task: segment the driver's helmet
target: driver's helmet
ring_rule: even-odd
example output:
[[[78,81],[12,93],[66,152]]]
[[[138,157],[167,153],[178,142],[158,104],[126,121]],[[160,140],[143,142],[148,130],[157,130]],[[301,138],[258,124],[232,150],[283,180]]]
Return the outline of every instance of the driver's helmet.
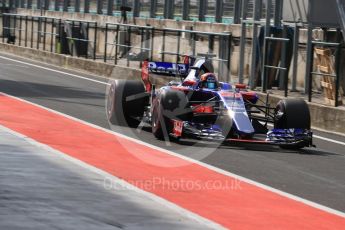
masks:
[[[203,88],[211,89],[215,89],[219,88],[219,86],[216,75],[213,73],[204,73],[200,78],[200,87]]]

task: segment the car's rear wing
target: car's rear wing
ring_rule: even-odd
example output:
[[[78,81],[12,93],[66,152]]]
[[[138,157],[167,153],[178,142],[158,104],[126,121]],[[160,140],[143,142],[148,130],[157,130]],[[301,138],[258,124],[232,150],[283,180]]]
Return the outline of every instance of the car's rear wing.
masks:
[[[184,58],[184,63],[161,62],[148,61],[144,61],[142,65],[142,79],[145,85],[147,93],[148,92],[150,92],[152,88],[152,84],[150,80],[150,73],[154,74],[159,75],[174,77],[185,78],[188,74],[190,66],[190,57],[186,56]]]
[[[154,62],[150,61],[152,62],[148,62],[148,69],[149,73],[152,73],[160,75],[173,76],[183,77],[187,76],[189,68],[189,64],[187,63],[181,63],[161,62]]]

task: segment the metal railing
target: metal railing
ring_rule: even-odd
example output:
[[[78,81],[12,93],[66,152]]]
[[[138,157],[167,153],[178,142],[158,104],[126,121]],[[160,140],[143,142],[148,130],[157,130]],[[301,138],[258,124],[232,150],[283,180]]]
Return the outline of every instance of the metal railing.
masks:
[[[283,76],[284,96],[287,97],[288,95],[288,75],[287,71],[288,71],[286,60],[287,47],[286,43],[290,42],[290,39],[284,38],[269,37],[265,37],[265,42],[263,54],[262,75],[262,92],[266,92],[268,84],[267,69],[275,69],[283,72],[284,73],[280,75]],[[268,46],[268,42],[280,42],[284,43],[283,45],[281,57],[281,65],[279,66],[275,66],[267,65],[268,57],[267,52]]]
[[[101,60],[105,62],[128,67],[141,68],[142,62],[146,60],[179,63],[184,55],[191,57],[196,57],[200,53],[212,54],[214,57],[208,59],[213,63],[221,81],[230,81],[231,59],[231,49],[232,37],[231,33],[218,33],[173,29],[169,28],[159,29],[149,26],[141,26],[128,24],[114,23],[105,23],[105,25],[100,25],[92,21],[87,21],[35,16],[30,16],[14,14],[3,14],[3,33],[2,42],[18,45],[55,53]]]
[[[91,58],[96,59],[97,31],[98,27],[96,22],[89,21],[73,20],[66,19],[66,20],[52,17],[32,16],[13,14],[6,13],[2,15],[2,43],[9,43],[21,46],[33,48],[40,50],[63,54],[68,54],[74,56],[82,56],[86,58]]]
[[[106,23],[105,28],[105,36],[104,57],[103,59],[105,63],[109,60],[114,60],[114,64],[117,65],[119,57],[119,47],[121,50],[121,56],[126,56],[126,66],[128,67],[130,62],[129,53],[132,50],[139,50],[141,55],[144,52],[147,56],[139,58],[140,66],[141,67],[143,61],[149,58],[153,59],[152,45],[149,47],[144,47],[145,43],[144,41],[149,39],[147,36],[147,32],[151,33],[151,37],[153,34],[154,28],[149,26],[140,26],[127,24],[115,23]],[[139,31],[140,35],[140,44],[137,46],[132,46],[131,37],[132,33],[136,32]],[[108,32],[115,32],[115,39],[111,42],[108,41]],[[120,33],[123,33],[125,41],[119,42],[120,37]],[[110,58],[108,54],[108,46],[112,47],[111,48],[110,55]],[[148,51],[151,55],[147,55]]]
[[[86,58],[86,59],[91,58],[94,60],[97,59],[96,49],[97,45],[97,43],[98,23],[94,21],[76,20],[66,19],[68,20],[64,20],[65,26],[65,30],[66,28],[66,24],[69,24],[72,30],[70,34],[67,34],[66,38],[70,44],[70,45],[71,53],[70,51],[71,57],[75,55],[79,57],[82,56]],[[72,31],[76,29],[80,31],[83,36],[75,36]],[[87,47],[83,47],[82,52],[77,52],[81,50],[75,47],[77,44],[85,44],[83,45]],[[93,34],[90,33],[92,32]],[[74,43],[77,42],[76,44]]]
[[[215,58],[209,58],[210,61],[217,63],[216,68],[220,77],[224,80],[230,80],[230,66],[232,37],[231,33],[217,33],[175,29],[166,28],[162,29],[149,26],[142,26],[117,23],[106,23],[105,27],[104,56],[104,62],[112,61],[116,65],[121,63],[129,67],[134,63],[139,63],[140,68],[143,61],[148,60],[164,61],[179,63],[182,56],[196,57],[198,53],[205,53],[214,54]],[[202,45],[198,47],[197,43]]]
[[[335,78],[335,87],[334,96],[335,100],[334,105],[336,108],[339,104],[339,100],[340,76],[339,72],[340,70],[341,50],[342,44],[340,43],[320,42],[318,41],[312,41],[311,44],[311,52],[312,53],[307,56],[314,57],[314,47],[318,46],[321,47],[327,47],[334,48],[335,50],[335,74],[329,73],[315,72],[313,71],[314,67],[314,63],[315,62],[311,61],[309,73],[308,84],[308,101],[311,102],[312,100],[312,84],[313,76],[317,76],[330,77]]]
[[[55,33],[54,26],[57,24],[61,23],[61,19],[50,17],[30,16],[26,16],[14,14],[3,14],[2,21],[3,19],[3,31],[2,42],[5,43],[5,42],[14,44],[17,42],[20,47],[24,42],[24,46],[34,48],[34,43],[36,43],[35,47],[38,49],[41,48],[39,44],[43,44],[42,49],[45,50],[47,46],[50,46],[50,51],[53,52],[54,40],[57,34]],[[50,41],[47,45],[47,37],[50,37]],[[50,24],[51,30],[46,29]],[[4,40],[7,39],[7,41]]]

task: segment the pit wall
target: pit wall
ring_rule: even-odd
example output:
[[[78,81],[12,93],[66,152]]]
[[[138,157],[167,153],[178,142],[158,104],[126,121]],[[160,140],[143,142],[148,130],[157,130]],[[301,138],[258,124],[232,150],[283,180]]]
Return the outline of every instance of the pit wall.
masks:
[[[241,33],[241,25],[203,22],[183,21],[179,21],[167,19],[151,19],[135,18],[135,24],[137,25],[144,26],[149,25],[156,28],[162,28],[189,29],[193,28],[194,31],[213,32],[231,32],[234,37],[240,37]],[[65,19],[83,20],[90,21],[96,21],[99,26],[105,26],[106,21],[116,23],[120,20],[118,17],[94,14],[75,13],[51,11],[45,11],[42,15],[49,17],[53,17]],[[297,85],[300,89],[304,88],[306,63],[306,51],[304,46],[300,46],[298,58]],[[232,47],[233,50],[231,58],[231,69],[232,81],[237,81],[239,61],[239,46],[237,45]],[[245,65],[244,78],[247,80],[250,72],[251,54],[251,43],[249,40],[246,45],[245,57]],[[96,48],[98,55],[104,54],[104,33],[98,33]],[[19,14],[35,16],[40,16],[42,12],[40,10],[22,9],[17,9],[17,13]],[[190,48],[188,40],[181,38],[181,50],[186,50],[187,52]],[[307,39],[307,35],[305,30],[301,30],[299,42],[302,43],[306,43]],[[174,40],[166,44],[172,44],[171,47],[166,47],[166,51],[176,52],[176,41]],[[246,34],[248,38],[252,38],[252,29],[248,25]],[[203,43],[199,43],[198,47],[205,47],[207,53],[207,40]],[[162,45],[159,42],[154,45],[159,49]],[[290,74],[289,78],[290,84],[292,77],[292,70],[288,73]],[[111,33],[108,38],[108,42],[113,39]],[[215,52],[218,52],[218,44],[215,44]],[[316,78],[315,86],[319,86],[318,78]],[[154,57],[158,59],[160,58],[157,51]],[[140,42],[138,37],[138,42]]]
[[[42,51],[34,49],[21,47],[13,45],[5,44],[0,44],[0,52],[15,55],[32,60],[34,60],[64,68],[92,74],[108,78],[121,79],[140,79],[141,74],[140,70],[132,68],[117,66],[101,62],[74,57]],[[339,108],[328,107],[313,103],[309,103],[313,128],[322,130],[326,130],[330,132],[336,132],[344,135],[345,131],[345,112],[344,108]],[[272,95],[270,98],[270,103],[273,107],[282,98],[276,95]],[[160,78],[153,79],[155,84],[159,85],[163,84],[164,79]],[[259,93],[263,100],[266,95]]]

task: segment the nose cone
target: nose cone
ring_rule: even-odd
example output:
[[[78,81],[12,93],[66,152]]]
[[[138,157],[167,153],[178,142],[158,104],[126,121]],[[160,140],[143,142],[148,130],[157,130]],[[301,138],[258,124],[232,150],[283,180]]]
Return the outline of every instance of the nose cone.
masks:
[[[253,134],[255,131],[249,118],[247,113],[245,112],[239,112],[229,111],[229,115],[230,115],[233,121],[233,123],[236,127],[239,132],[246,134]]]

